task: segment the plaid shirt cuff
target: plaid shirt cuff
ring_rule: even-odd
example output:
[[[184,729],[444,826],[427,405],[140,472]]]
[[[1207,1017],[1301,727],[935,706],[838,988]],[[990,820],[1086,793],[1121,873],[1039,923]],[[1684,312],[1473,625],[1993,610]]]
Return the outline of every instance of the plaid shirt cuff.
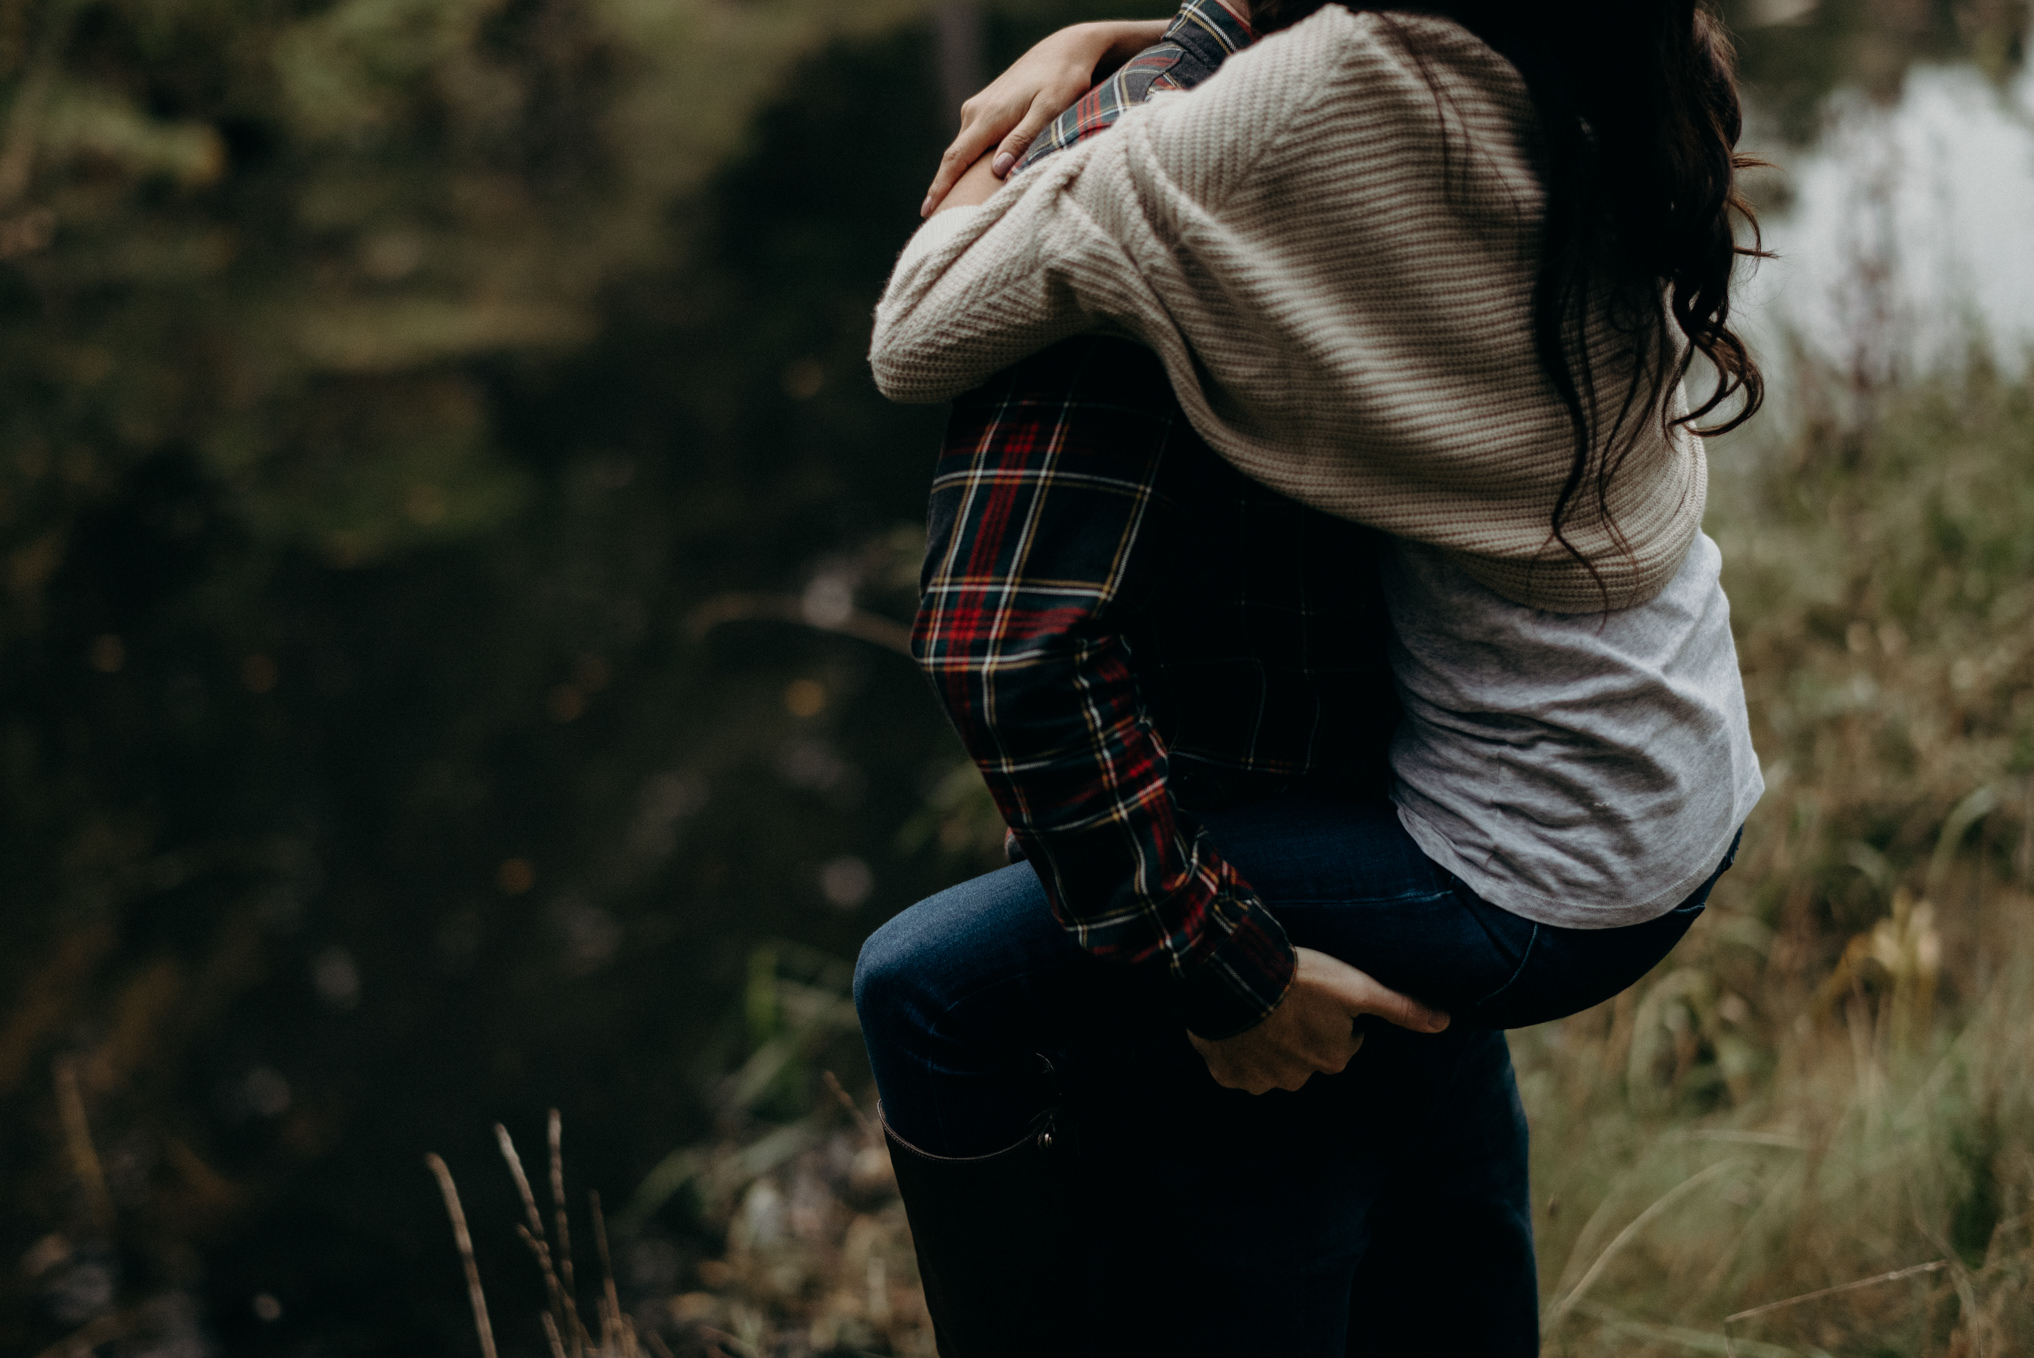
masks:
[[[1257,1025],[1283,1000],[1296,972],[1296,957],[1284,931],[1262,902],[1247,889],[1225,891],[1216,897],[1209,910],[1209,932],[1217,938],[1204,957],[1177,975],[1176,982],[1185,1027],[1203,1039],[1216,1040],[1234,1036]]]

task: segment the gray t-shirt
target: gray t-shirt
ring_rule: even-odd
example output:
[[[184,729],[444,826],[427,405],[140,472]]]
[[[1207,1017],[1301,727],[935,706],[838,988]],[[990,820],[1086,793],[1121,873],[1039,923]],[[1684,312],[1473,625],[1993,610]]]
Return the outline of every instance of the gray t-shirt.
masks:
[[[1394,627],[1392,665],[1406,712],[1390,751],[1400,820],[1422,850],[1492,904],[1540,923],[1581,928],[1611,928],[1656,918],[1684,900],[1715,870],[1764,786],[1751,740],[1716,544],[1703,534],[1663,593],[1645,605],[1605,615],[1554,614],[1517,605],[1473,580],[1438,549],[1396,539],[1385,554],[1384,588]]]

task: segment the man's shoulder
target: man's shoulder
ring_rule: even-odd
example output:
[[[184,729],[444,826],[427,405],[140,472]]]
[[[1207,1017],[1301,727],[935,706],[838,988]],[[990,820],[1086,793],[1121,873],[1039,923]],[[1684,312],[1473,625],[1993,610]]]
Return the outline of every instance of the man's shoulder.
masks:
[[[1134,56],[1065,111],[1040,135],[1016,167],[1020,172],[1052,154],[1106,130],[1128,110],[1148,101],[1155,92],[1190,90],[1212,76],[1229,56],[1256,41],[1253,32],[1219,0],[1186,0],[1160,41]]]
[[[1169,89],[1188,89],[1205,77],[1184,47],[1167,40],[1143,50],[1061,113],[1038,137],[1016,168],[1021,172],[1049,156],[1107,130],[1124,112],[1147,101],[1153,92]]]

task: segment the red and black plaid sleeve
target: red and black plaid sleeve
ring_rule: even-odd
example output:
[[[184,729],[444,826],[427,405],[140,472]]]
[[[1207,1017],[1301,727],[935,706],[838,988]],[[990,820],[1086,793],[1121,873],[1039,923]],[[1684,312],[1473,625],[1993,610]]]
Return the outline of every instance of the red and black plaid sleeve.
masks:
[[[1063,343],[1014,367],[956,404],[934,486],[929,546],[914,647],[1009,825],[1040,876],[1059,920],[1088,952],[1130,965],[1165,965],[1175,981],[1187,1027],[1206,1037],[1226,1037],[1255,1025],[1280,1001],[1294,974],[1294,953],[1280,925],[1168,790],[1166,749],[1143,699],[1126,632],[1168,563],[1164,543],[1181,507],[1161,486],[1168,452],[1195,441],[1160,368],[1147,352],[1119,340],[1092,338]],[[1023,166],[1106,130],[1125,111],[1158,90],[1191,88],[1255,36],[1220,0],[1186,0],[1161,43],[1134,59],[1059,118],[1026,155]],[[1238,716],[1261,729],[1261,710]]]
[[[1063,343],[1010,369],[957,403],[933,488],[930,538],[913,646],[1011,828],[1038,871],[1060,923],[1092,954],[1130,964],[1165,965],[1176,982],[1187,1026],[1206,1037],[1226,1037],[1254,1025],[1278,1003],[1291,981],[1295,957],[1280,925],[1167,791],[1167,752],[1141,699],[1124,630],[1164,566],[1165,524],[1179,506],[1161,487],[1161,470],[1179,441],[1193,439],[1157,363],[1125,341],[1095,337]]]
[[[1107,129],[1128,109],[1148,100],[1155,92],[1187,90],[1212,74],[1228,56],[1255,41],[1255,34],[1239,16],[1219,0],[1184,0],[1160,42],[1138,54],[1059,115],[1035,140],[1016,168],[1021,171],[1050,155]]]

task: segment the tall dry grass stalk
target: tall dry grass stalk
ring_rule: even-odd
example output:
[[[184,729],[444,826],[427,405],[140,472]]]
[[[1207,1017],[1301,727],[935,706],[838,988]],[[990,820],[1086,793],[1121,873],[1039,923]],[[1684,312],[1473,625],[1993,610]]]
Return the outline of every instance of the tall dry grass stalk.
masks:
[[[2034,899],[2002,894],[1972,929],[2014,946],[2013,970],[1926,1037],[1899,1038],[1890,988],[1849,995],[1838,1013],[1817,1021],[1807,992],[1740,1097],[1684,1074],[1683,1091],[1631,1085],[1614,1013],[1588,1015],[1520,1036],[1515,1043],[1538,1148],[1535,1163],[1550,1352],[1576,1354],[1770,1353],[2004,1355],[2034,1352],[2034,982],[2034,945],[2011,936],[2034,918]],[[1697,946],[1679,970],[1734,964]],[[1699,1036],[1702,1017],[1686,1013],[1687,1033]]]
[[[588,1211],[600,1272],[596,1335],[581,1323],[564,1198],[560,1119],[556,1109],[550,1113],[551,1182],[556,1210],[556,1245],[545,1236],[512,1137],[498,1124],[497,1143],[520,1198],[525,1220],[512,1227],[536,1260],[545,1295],[534,1326],[551,1358],[661,1358],[795,1358],[834,1353],[878,1353],[933,1358],[932,1336],[917,1285],[909,1235],[878,1131],[829,1073],[826,1083],[853,1117],[843,1126],[838,1108],[822,1105],[793,1154],[763,1161],[750,1154],[761,1141],[737,1139],[688,1151],[701,1167],[702,1206],[709,1223],[721,1227],[728,1245],[723,1257],[698,1266],[700,1287],[679,1294],[635,1299],[633,1310],[623,1305],[599,1194],[589,1194]],[[494,1331],[460,1198],[444,1160],[434,1154],[425,1158],[440,1185],[465,1273],[483,1357],[496,1358]]]
[[[455,1244],[461,1258],[480,1346],[484,1358],[497,1358],[491,1321],[473,1248],[470,1233],[455,1183],[445,1162],[434,1152],[425,1157],[427,1165],[438,1183],[452,1227]]]
[[[513,1228],[537,1261],[548,1303],[537,1315],[551,1358],[644,1358],[644,1335],[634,1318],[620,1306],[598,1193],[589,1195],[589,1207],[602,1273],[602,1294],[597,1305],[599,1335],[590,1333],[581,1320],[574,1283],[576,1278],[569,1242],[569,1217],[564,1204],[561,1118],[555,1108],[549,1113],[550,1179],[555,1209],[556,1255],[512,1138],[503,1124],[495,1125],[496,1142],[518,1192],[526,1220]],[[452,1175],[442,1158],[433,1153],[425,1161],[439,1183],[465,1272],[483,1358],[496,1358],[493,1328],[464,1214]],[[669,1354],[660,1337],[650,1332],[648,1347],[661,1358]]]

